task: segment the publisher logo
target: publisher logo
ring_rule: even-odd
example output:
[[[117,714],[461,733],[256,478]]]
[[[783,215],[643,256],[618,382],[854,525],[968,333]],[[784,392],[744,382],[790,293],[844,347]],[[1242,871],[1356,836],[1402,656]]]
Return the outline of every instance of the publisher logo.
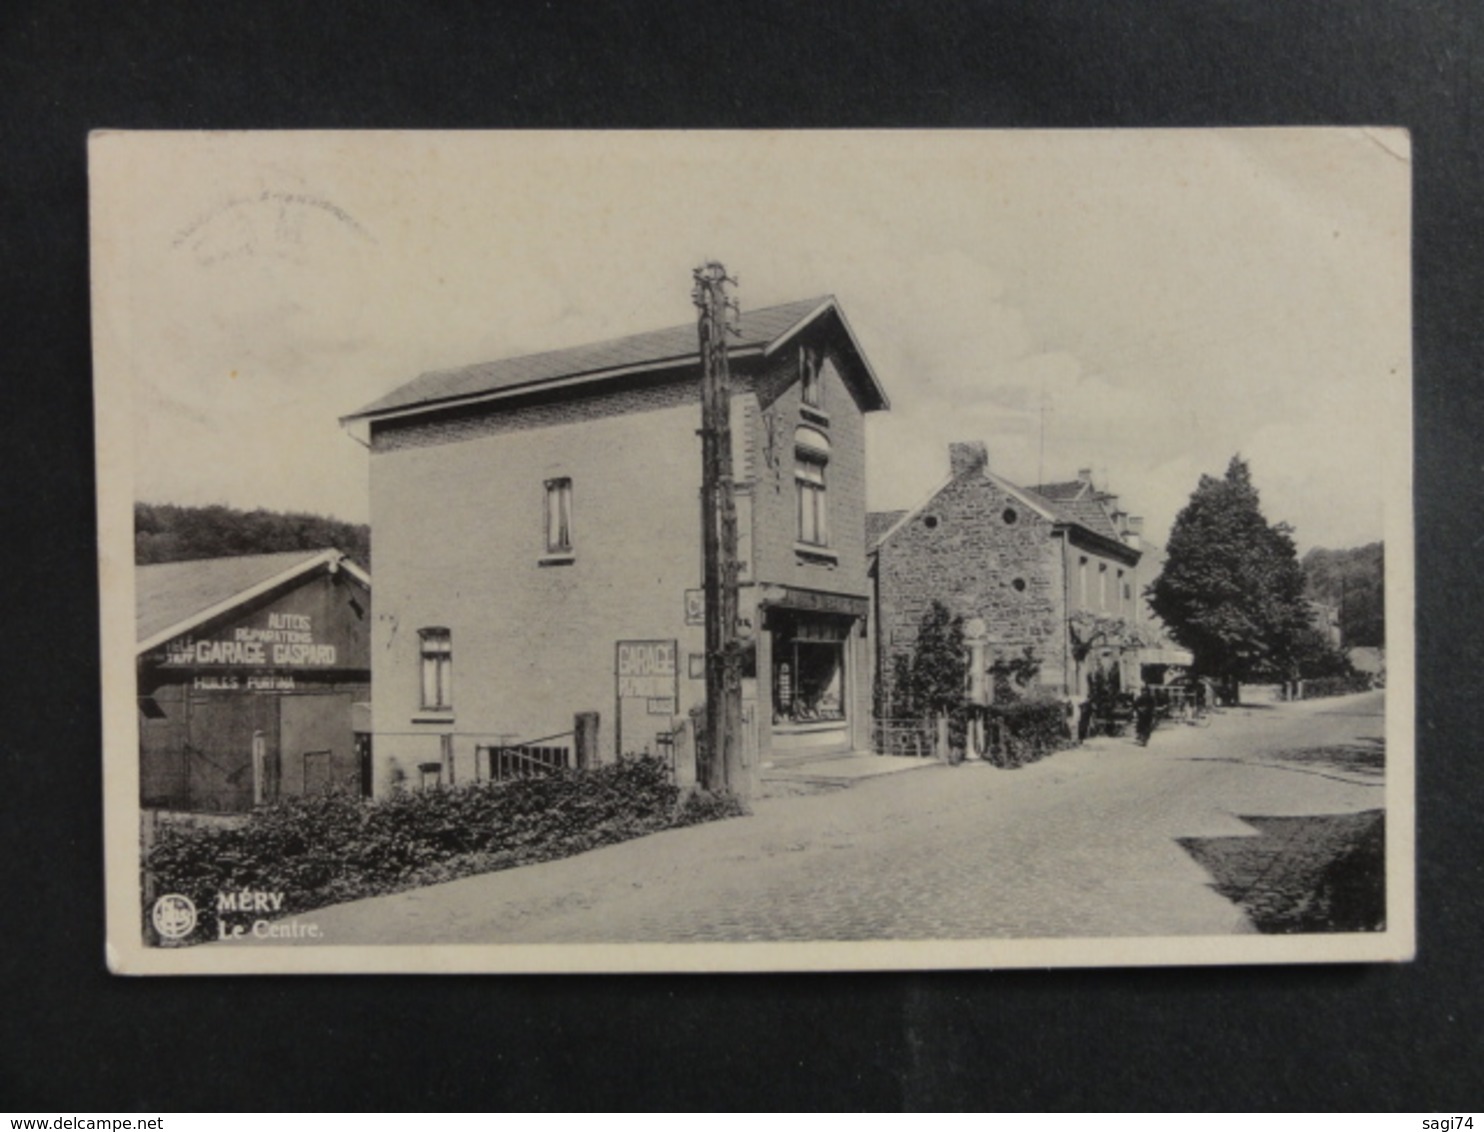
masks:
[[[153,926],[162,938],[170,940],[183,939],[193,931],[197,923],[197,911],[195,905],[188,897],[178,894],[166,894],[157,899],[152,910]]]

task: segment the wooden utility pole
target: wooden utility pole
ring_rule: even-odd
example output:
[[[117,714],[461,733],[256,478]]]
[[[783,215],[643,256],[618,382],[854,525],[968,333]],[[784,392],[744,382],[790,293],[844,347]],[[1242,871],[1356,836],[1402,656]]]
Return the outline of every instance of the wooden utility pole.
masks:
[[[694,270],[693,301],[699,310],[698,327],[701,365],[703,534],[706,715],[704,758],[697,770],[699,784],[711,791],[746,789],[741,764],[741,660],[737,637],[738,584],[737,523],[734,493],[730,420],[731,392],[725,334],[736,329],[731,321],[739,307],[726,293],[727,286],[734,283],[720,263],[709,262]]]

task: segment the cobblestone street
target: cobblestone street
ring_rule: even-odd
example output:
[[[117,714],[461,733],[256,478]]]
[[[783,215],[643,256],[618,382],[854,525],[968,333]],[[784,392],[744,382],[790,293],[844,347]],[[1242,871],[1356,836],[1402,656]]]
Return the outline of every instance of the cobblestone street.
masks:
[[[1227,934],[1254,930],[1238,908],[1211,888],[1211,879],[1176,839],[1257,834],[1236,815],[1343,814],[1384,806],[1383,774],[1335,759],[1316,759],[1314,751],[1377,750],[1383,735],[1382,692],[1295,704],[1262,703],[1223,712],[1207,730],[1166,724],[1144,750],[1128,740],[1104,738],[1012,772],[971,761],[955,768],[939,764],[810,793],[761,798],[753,816],[665,833],[561,860],[311,912],[327,944],[768,941]]]

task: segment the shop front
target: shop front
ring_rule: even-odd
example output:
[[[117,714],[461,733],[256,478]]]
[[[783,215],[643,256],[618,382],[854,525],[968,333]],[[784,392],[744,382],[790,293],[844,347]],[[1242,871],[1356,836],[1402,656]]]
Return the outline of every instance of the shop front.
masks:
[[[773,757],[806,756],[837,750],[848,751],[857,746],[855,731],[861,724],[858,693],[862,670],[859,653],[863,643],[864,599],[789,590],[764,609],[763,641],[767,654],[768,717],[771,721],[769,747]]]

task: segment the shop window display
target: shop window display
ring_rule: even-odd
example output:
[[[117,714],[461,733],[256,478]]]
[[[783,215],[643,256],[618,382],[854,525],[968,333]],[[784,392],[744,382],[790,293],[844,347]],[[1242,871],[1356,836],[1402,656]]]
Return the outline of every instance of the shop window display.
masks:
[[[776,725],[845,721],[844,641],[849,629],[826,621],[800,618],[786,623],[775,634],[773,657],[773,720]]]

